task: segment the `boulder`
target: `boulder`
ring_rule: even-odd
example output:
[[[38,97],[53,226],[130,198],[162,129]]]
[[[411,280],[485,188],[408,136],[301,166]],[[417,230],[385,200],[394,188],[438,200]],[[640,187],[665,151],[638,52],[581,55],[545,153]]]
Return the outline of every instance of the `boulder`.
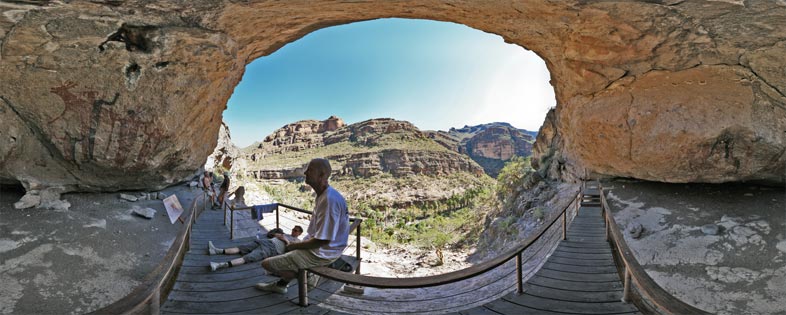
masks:
[[[14,203],[14,208],[17,209],[25,209],[35,207],[39,205],[41,201],[41,197],[28,191],[18,202]]]

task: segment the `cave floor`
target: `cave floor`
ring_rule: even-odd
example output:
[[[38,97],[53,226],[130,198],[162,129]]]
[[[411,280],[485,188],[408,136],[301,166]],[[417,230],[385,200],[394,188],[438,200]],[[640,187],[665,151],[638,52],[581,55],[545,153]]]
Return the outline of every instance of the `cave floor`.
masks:
[[[669,184],[627,180],[613,180],[604,183],[611,208],[620,227],[626,230],[624,234],[627,242],[648,274],[667,290],[682,300],[707,311],[720,314],[786,314],[786,194],[783,187],[771,187],[748,184]],[[629,228],[640,223],[644,230],[639,238],[633,238]]]
[[[130,202],[118,198],[119,193],[66,193],[61,198],[71,203],[70,210],[15,209],[13,205],[25,193],[20,189],[11,189],[4,185],[0,191],[0,284],[0,314],[80,314],[92,311],[112,303],[128,294],[143,279],[145,275],[156,267],[169,249],[182,225],[178,222],[171,224],[161,200],[150,200]],[[185,211],[184,218],[193,199],[202,195],[201,189],[178,185],[161,190],[167,195],[176,194]],[[156,209],[154,219],[147,219],[131,214],[133,206]],[[140,192],[124,192],[135,196]]]

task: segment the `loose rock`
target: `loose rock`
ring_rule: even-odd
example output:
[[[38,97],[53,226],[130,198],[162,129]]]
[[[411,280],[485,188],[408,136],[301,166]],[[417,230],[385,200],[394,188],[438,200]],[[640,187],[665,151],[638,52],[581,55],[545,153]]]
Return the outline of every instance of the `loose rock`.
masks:
[[[641,236],[644,229],[642,225],[639,223],[633,223],[629,226],[628,231],[628,233],[635,239],[639,239]]]
[[[126,194],[120,194],[119,198],[129,201],[134,202],[138,200],[138,198],[134,196]]]
[[[706,235],[717,235],[719,232],[719,226],[715,224],[708,224],[701,227],[701,231]]]
[[[156,210],[151,208],[143,208],[145,209],[135,207],[134,209],[133,207],[133,213],[139,216],[143,217],[147,219],[153,219],[156,213]]]
[[[23,196],[19,201],[14,204],[15,209],[24,209],[34,207],[39,205],[41,200],[41,197],[37,195],[34,195],[30,192],[29,192]]]

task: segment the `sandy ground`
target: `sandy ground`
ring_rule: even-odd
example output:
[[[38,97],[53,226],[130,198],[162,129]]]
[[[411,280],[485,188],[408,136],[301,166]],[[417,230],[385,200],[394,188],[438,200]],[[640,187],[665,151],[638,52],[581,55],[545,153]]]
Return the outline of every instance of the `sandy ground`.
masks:
[[[605,184],[612,190],[607,194],[620,228],[625,228],[626,240],[649,275],[668,291],[685,301],[709,312],[721,314],[786,314],[786,208],[784,188],[749,185],[668,184],[633,181],[616,181]],[[645,228],[640,238],[634,239],[626,229],[637,223]],[[710,229],[715,226],[719,232],[715,235],[703,233],[702,228]]]
[[[182,225],[178,222],[171,224],[161,200],[129,202],[118,198],[119,193],[93,193],[65,194],[62,198],[72,203],[70,209],[65,211],[34,209],[16,210],[12,205],[22,196],[23,191],[5,186],[0,189],[0,284],[0,314],[82,314],[110,304],[128,294],[143,279],[145,275],[156,267],[169,249]],[[201,190],[180,185],[162,190],[168,195],[175,193],[186,210],[195,196],[201,196]],[[157,211],[154,219],[147,219],[131,214],[132,206],[149,207]],[[139,192],[126,192],[133,195]]]

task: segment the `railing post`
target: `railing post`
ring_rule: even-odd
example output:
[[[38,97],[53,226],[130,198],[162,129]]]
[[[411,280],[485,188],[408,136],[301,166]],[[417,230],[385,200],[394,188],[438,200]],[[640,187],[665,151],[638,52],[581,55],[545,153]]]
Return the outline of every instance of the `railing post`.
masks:
[[[225,227],[226,225],[227,214],[226,211],[226,206],[225,208],[223,204],[221,206],[221,210],[223,210],[224,222]]]
[[[307,269],[298,269],[298,281],[299,302],[298,304],[303,307],[308,306],[308,295],[307,297],[308,292],[307,283]]]
[[[356,234],[356,249],[357,267],[355,271],[355,274],[360,274],[361,254],[361,234],[362,218],[357,220],[361,220],[361,224],[358,224]]]
[[[517,285],[517,291],[519,295],[524,293],[523,286],[523,280],[522,275],[523,273],[522,268],[523,270],[522,263],[522,252],[519,252],[516,257],[516,263]]]
[[[623,302],[627,304],[630,298],[630,289],[631,275],[628,267],[626,263],[625,268],[624,283],[624,287],[622,301]]]
[[[277,203],[276,208],[276,228],[279,228],[279,209],[280,207]]]
[[[604,228],[605,232],[606,241],[610,241],[610,228],[608,222],[608,217],[604,217],[605,229]]]
[[[567,212],[563,212],[563,218],[562,222],[563,234],[562,240],[567,240],[567,222],[566,215],[567,217]]]
[[[230,227],[231,237],[230,239],[234,240],[234,212],[231,208],[230,210],[227,206],[230,212]]]

